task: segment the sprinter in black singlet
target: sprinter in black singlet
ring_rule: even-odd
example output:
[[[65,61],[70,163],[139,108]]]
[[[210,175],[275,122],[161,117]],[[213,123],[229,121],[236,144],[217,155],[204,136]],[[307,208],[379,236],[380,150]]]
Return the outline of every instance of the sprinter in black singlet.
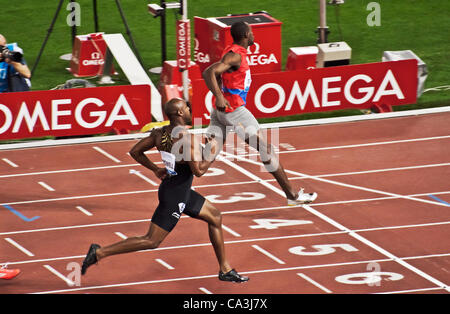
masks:
[[[210,139],[206,144],[205,150],[193,135],[187,131],[186,126],[191,123],[191,115],[190,108],[184,100],[175,97],[164,106],[165,112],[170,121],[169,125],[162,128],[152,130],[149,136],[141,140],[131,149],[130,154],[134,159],[148,169],[153,171],[158,178],[162,180],[158,192],[159,203],[152,217],[149,230],[146,235],[138,237],[132,237],[108,246],[102,247],[97,244],[91,244],[82,266],[81,274],[85,274],[88,267],[107,256],[157,248],[175,226],[183,213],[208,223],[209,236],[219,264],[219,279],[223,281],[242,282],[246,281],[250,278],[239,275],[228,263],[225,254],[221,217],[220,211],[201,195],[191,188],[194,175],[200,177],[206,172],[214,160],[216,153],[217,143],[215,139]],[[159,167],[149,160],[143,152],[155,147],[160,151],[165,167]]]

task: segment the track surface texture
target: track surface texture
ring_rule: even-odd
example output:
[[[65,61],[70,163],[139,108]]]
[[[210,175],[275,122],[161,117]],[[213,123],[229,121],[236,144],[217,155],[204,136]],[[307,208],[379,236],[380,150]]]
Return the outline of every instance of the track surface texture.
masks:
[[[126,140],[0,151],[0,263],[21,270],[21,274],[12,280],[0,280],[0,294],[46,293],[196,294],[243,294],[448,293],[450,289],[450,126],[450,112],[406,117],[283,128],[279,129],[279,157],[294,187],[319,193],[318,199],[310,205],[288,207],[283,193],[271,175],[262,168],[256,152],[238,141],[225,147],[225,151],[204,177],[194,179],[193,188],[206,197],[222,212],[226,252],[231,265],[251,280],[243,285],[218,281],[218,267],[205,223],[183,215],[176,227],[159,248],[110,257],[91,267],[85,276],[79,276],[80,266],[91,242],[107,245],[128,237],[146,234],[157,201],[158,179],[132,159],[127,153],[137,140]],[[160,162],[159,154],[152,150],[147,154],[152,161]]]

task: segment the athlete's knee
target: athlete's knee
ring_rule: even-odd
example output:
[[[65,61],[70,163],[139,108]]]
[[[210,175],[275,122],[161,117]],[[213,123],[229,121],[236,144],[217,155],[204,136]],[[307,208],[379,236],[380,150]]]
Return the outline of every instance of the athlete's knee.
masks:
[[[258,151],[263,162],[268,161],[272,158],[270,157],[276,156],[276,153],[274,148],[272,144],[268,143],[265,137],[259,134],[256,134],[247,139],[247,143]]]
[[[208,222],[216,227],[219,227],[222,223],[222,216],[220,210],[219,210],[214,206],[212,204],[208,203],[208,210],[210,218],[210,222]]]
[[[264,165],[264,166],[268,172],[274,172],[278,170],[279,166],[279,160],[275,153],[274,149],[273,148],[270,144],[267,150],[261,150],[260,153],[261,160]]]
[[[274,148],[272,144],[268,143],[263,143],[260,148],[260,153],[263,154],[269,158],[269,159],[276,158],[276,153]]]
[[[142,245],[144,248],[145,249],[154,249],[158,248],[162,241],[160,241],[151,237],[152,236],[145,236],[143,237],[142,238]]]
[[[216,208],[215,213],[213,217],[214,217],[214,224],[217,228],[218,227],[222,225],[222,217],[221,212],[217,209]]]

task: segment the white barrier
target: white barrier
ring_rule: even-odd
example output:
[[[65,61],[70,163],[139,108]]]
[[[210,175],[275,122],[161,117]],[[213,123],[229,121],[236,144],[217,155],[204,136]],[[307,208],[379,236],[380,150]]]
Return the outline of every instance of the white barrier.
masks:
[[[141,65],[126,41],[122,34],[118,33],[119,34],[105,34],[103,37],[107,45],[110,52],[121,68],[129,81],[133,85],[141,85],[143,84],[150,85],[151,89],[151,113],[155,120],[160,121],[164,120],[162,112],[161,95],[148,76],[146,72]],[[105,62],[112,62],[112,60],[105,60]]]

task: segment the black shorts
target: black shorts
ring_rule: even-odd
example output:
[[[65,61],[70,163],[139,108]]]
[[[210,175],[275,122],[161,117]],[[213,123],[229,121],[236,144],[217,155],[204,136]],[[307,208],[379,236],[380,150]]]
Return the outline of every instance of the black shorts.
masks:
[[[193,179],[193,175],[188,164],[177,164],[175,168],[177,175],[164,179],[160,185],[158,192],[159,204],[154,213],[151,220],[152,222],[165,230],[169,232],[174,228],[183,213],[184,213],[192,217],[197,217],[204,203],[205,199],[202,195],[191,189]]]

